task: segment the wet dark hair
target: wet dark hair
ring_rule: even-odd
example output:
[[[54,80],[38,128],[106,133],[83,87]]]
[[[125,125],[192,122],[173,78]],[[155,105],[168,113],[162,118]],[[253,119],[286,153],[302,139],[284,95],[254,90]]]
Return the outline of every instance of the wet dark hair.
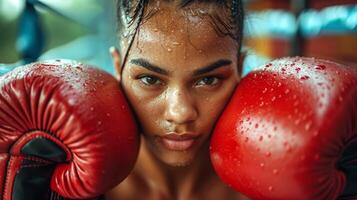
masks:
[[[242,0],[178,0],[178,6],[183,8],[195,2],[200,3],[208,3],[213,4],[225,9],[231,13],[223,13],[226,15],[222,17],[222,13],[215,13],[209,14],[213,27],[219,35],[224,36],[229,36],[237,42],[238,50],[238,58],[239,60],[242,43],[243,34],[244,12]],[[129,42],[129,46],[126,52],[124,58],[123,63],[124,65],[127,55],[127,54],[131,47],[135,36],[138,31],[141,24],[144,20],[150,17],[155,14],[155,10],[146,10],[149,3],[153,0],[116,0],[116,6],[117,22],[119,37],[121,39],[131,36],[133,36]],[[127,35],[124,34],[126,30],[129,26],[134,26],[134,32]],[[165,1],[171,1],[169,0],[162,0]]]

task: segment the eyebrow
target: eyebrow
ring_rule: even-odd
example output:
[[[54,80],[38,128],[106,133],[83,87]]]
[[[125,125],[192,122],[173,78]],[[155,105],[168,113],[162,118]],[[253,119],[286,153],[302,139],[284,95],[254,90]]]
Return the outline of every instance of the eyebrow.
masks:
[[[195,76],[201,75],[212,71],[217,69],[221,67],[229,66],[232,62],[231,60],[225,59],[221,59],[201,68],[194,71],[193,74]],[[145,68],[151,71],[164,75],[169,75],[169,73],[167,70],[163,69],[158,66],[153,64],[146,60],[142,58],[137,58],[139,59],[133,59],[129,62],[131,63]]]
[[[217,69],[221,67],[229,66],[232,62],[233,61],[225,59],[221,59],[217,61],[206,66],[196,70],[193,72],[194,76],[196,76],[204,74],[212,71]]]
[[[145,68],[149,70],[160,74],[167,75],[170,73],[168,71],[161,68],[155,65],[144,59],[140,58],[137,59],[133,59],[129,62],[131,63]]]

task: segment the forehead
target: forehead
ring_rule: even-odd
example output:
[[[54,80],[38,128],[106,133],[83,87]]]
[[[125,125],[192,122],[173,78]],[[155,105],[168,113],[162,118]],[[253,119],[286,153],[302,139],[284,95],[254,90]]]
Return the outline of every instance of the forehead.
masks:
[[[171,65],[204,65],[203,61],[208,63],[216,61],[217,58],[231,59],[237,55],[237,46],[236,42],[228,36],[221,36],[215,29],[211,18],[213,14],[213,10],[218,8],[211,4],[195,3],[186,7],[182,8],[172,4],[172,3],[159,2],[149,6],[147,12],[153,14],[146,18],[142,23],[134,41],[130,54],[135,57],[146,57],[151,61],[165,66],[169,63]]]

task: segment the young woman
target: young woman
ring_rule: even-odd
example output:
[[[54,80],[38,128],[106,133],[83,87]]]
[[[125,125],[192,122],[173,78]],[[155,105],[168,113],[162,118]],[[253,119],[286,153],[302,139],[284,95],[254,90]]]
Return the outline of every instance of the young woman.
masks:
[[[209,154],[210,135],[217,120],[233,92],[240,79],[239,61],[243,26],[243,8],[240,0],[196,0],[118,0],[117,5],[120,45],[119,50],[113,49],[111,51],[118,78],[139,120],[142,136],[139,156],[135,167],[131,174],[119,185],[105,195],[106,200],[135,199],[247,199],[221,182],[215,173],[210,163]]]

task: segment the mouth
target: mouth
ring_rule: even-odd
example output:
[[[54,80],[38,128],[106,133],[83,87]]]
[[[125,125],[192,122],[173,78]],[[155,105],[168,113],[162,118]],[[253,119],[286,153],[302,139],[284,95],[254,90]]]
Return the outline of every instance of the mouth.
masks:
[[[165,148],[172,151],[186,151],[190,149],[196,143],[198,136],[197,134],[191,133],[168,133],[164,135],[159,137],[160,142],[164,145]]]

